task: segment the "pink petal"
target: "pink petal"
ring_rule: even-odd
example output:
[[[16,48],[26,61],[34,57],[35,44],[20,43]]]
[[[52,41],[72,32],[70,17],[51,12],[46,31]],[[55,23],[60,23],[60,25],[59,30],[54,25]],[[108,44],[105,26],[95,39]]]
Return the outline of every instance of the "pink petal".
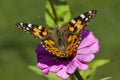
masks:
[[[67,79],[69,76],[70,75],[66,73],[67,66],[66,68],[66,66],[62,66],[64,67],[56,73],[57,76],[63,79]]]
[[[85,54],[83,55],[77,55],[76,57],[79,61],[84,62],[89,62],[93,60],[94,58],[94,54]]]
[[[77,66],[75,64],[75,60],[72,60],[67,66],[67,73],[72,74],[74,73],[77,68]]]
[[[91,31],[81,42],[78,48],[77,53],[78,54],[88,54],[95,53],[99,51],[99,43],[97,37],[96,39]]]
[[[39,62],[37,64],[38,68],[43,69],[50,67],[49,66],[45,64],[43,64]]]
[[[85,64],[76,59],[75,65],[81,70],[87,70],[88,69],[88,65]]]
[[[41,71],[45,74],[48,74],[49,73],[49,69],[47,68],[45,69],[44,69]]]
[[[57,72],[63,68],[63,65],[52,65],[49,69],[50,72],[55,72],[56,73]]]

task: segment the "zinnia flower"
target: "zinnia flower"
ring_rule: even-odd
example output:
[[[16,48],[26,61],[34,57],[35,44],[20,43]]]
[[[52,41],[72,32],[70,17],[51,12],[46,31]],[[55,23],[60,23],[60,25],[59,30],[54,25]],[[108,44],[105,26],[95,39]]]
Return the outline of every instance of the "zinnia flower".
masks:
[[[39,44],[36,50],[38,63],[37,62],[37,66],[41,69],[44,74],[49,74],[47,73],[52,72],[56,74],[59,78],[66,79],[72,74],[74,73],[76,69],[85,70],[89,69],[88,68],[88,65],[84,63],[92,61],[94,58],[94,53],[97,53],[99,50],[99,42],[97,38],[95,38],[95,37],[92,32],[91,32],[88,30],[83,30],[82,35],[82,40],[77,49],[76,54],[75,56],[71,58],[71,57],[66,59],[60,58],[57,57],[53,55],[44,49],[41,44]]]

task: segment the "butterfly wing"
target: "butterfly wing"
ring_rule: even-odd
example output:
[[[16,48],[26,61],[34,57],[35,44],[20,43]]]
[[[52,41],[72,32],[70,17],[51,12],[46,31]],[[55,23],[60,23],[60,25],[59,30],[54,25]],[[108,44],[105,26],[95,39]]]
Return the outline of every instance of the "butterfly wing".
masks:
[[[76,17],[69,22],[63,29],[64,34],[63,34],[66,39],[67,46],[66,47],[66,55],[68,55],[68,56],[74,53],[75,52],[77,47],[80,42],[81,38],[80,40],[81,36],[80,35],[82,34],[80,34],[84,28],[88,23],[89,21],[95,17],[97,11],[95,10],[90,10],[92,11],[84,12],[86,13],[79,15],[81,16]]]
[[[17,25],[16,23],[17,27],[22,29],[22,30],[27,32],[31,34],[35,37],[36,37],[41,40],[44,40],[45,39],[47,35],[51,33],[51,31],[49,31],[46,27],[42,27],[41,25],[30,24],[26,23],[17,23]]]
[[[62,53],[58,48],[56,45],[54,38],[56,38],[52,35],[54,35],[53,31],[45,27],[43,27],[39,25],[32,24],[22,23],[17,23],[16,26],[17,24],[18,28],[20,28],[25,31],[31,34],[35,37],[36,37],[41,40],[41,43],[44,48],[48,51],[54,55],[58,56],[62,54]]]

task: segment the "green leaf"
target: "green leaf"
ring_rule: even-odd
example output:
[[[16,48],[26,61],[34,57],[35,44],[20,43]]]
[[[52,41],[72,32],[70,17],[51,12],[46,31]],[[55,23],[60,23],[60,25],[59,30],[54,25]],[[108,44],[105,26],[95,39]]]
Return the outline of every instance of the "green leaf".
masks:
[[[89,65],[89,69],[85,71],[80,71],[81,74],[84,79],[85,80],[92,80],[92,79],[94,76],[97,68],[102,66],[110,62],[109,60],[105,59],[99,59],[101,60],[96,60],[88,64]]]
[[[53,28],[55,25],[62,26],[64,25],[70,20],[71,16],[69,8],[69,6],[68,6],[66,1],[64,0],[51,0],[53,4],[53,6],[54,6],[57,17],[57,20],[53,12],[53,9],[52,9],[49,1],[51,1],[49,0],[46,2],[46,8],[45,17],[46,23],[49,28]]]
[[[62,80],[56,76],[55,73],[50,73],[47,75],[42,73],[40,69],[38,67],[34,66],[28,66],[28,68],[40,76],[40,80],[47,80],[45,79],[50,80]]]
[[[99,80],[109,80],[113,77],[106,77],[101,79]]]
[[[38,67],[34,66],[28,66],[28,68],[34,72],[39,75],[41,80],[48,80],[48,78],[42,74],[42,73]]]
[[[95,68],[102,66],[110,62],[108,59],[99,59],[101,60],[96,60],[90,63],[89,66]]]
[[[28,66],[28,68],[36,73],[36,74],[41,75],[42,74],[39,68],[35,66],[30,66],[32,65]]]

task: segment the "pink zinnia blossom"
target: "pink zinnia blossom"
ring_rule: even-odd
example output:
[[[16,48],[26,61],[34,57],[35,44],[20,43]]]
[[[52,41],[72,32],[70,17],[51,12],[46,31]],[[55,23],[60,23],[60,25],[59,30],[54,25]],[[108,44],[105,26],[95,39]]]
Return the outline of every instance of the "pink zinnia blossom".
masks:
[[[76,69],[85,70],[89,69],[88,68],[88,65],[84,63],[86,62],[89,62],[93,60],[94,58],[94,53],[97,53],[99,50],[99,42],[97,38],[95,38],[95,37],[92,32],[91,32],[88,30],[83,30],[82,35],[82,40],[77,49],[76,54],[74,57],[71,57],[67,59],[59,58],[53,55],[44,49],[41,44],[39,44],[36,50],[38,62],[37,65],[42,71],[45,74],[49,74],[47,73],[52,72],[56,74],[59,78],[66,79],[72,74],[74,73]]]

